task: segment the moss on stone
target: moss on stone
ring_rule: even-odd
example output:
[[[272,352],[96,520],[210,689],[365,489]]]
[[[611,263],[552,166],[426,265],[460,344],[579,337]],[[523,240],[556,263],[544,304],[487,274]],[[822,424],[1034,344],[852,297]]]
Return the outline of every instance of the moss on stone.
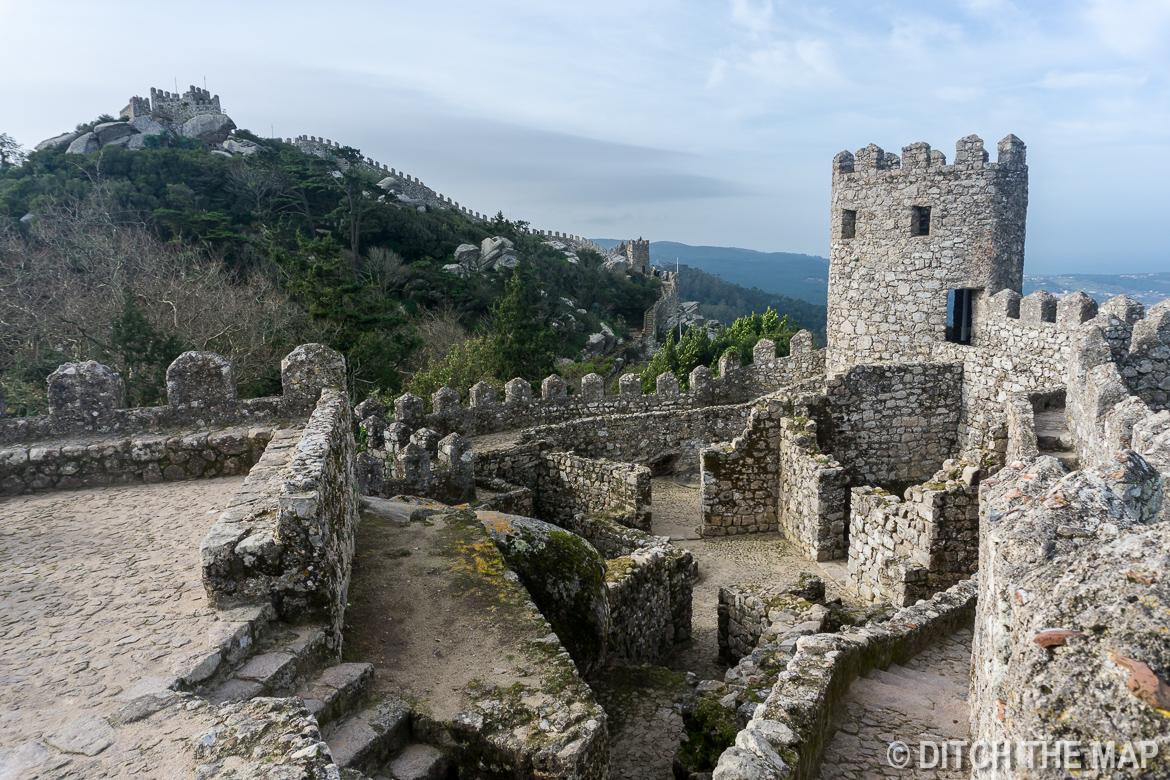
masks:
[[[709,694],[701,697],[693,713],[684,718],[687,739],[678,755],[678,760],[691,772],[710,772],[715,768],[722,753],[734,743],[738,728],[734,711],[721,705],[717,696]]]

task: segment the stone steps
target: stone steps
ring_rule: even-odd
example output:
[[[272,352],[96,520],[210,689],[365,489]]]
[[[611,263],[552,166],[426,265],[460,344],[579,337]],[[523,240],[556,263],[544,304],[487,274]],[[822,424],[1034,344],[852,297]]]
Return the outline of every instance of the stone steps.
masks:
[[[254,652],[239,661],[222,681],[210,688],[206,696],[211,703],[218,704],[243,701],[262,696],[288,696],[301,686],[326,663],[328,652],[325,633],[319,626],[292,626],[282,623],[270,623],[264,636],[256,643]]]

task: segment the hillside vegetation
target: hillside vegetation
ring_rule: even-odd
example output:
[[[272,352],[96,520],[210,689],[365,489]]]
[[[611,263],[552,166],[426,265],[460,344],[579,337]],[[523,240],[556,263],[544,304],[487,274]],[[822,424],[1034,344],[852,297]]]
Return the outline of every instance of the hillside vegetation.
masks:
[[[133,404],[151,404],[163,398],[165,366],[184,349],[208,349],[226,354],[235,362],[243,394],[258,395],[279,390],[279,357],[297,343],[315,339],[346,354],[353,394],[398,393],[410,377],[441,377],[454,352],[474,355],[465,371],[497,383],[518,375],[535,382],[552,371],[558,357],[575,358],[587,336],[605,322],[620,334],[640,324],[644,310],[658,298],[658,281],[611,275],[596,252],[580,251],[577,265],[500,215],[488,222],[473,221],[454,210],[404,208],[377,187],[377,177],[356,165],[359,151],[342,147],[331,160],[307,155],[291,145],[239,131],[236,135],[261,145],[259,154],[227,158],[190,141],[135,152],[113,147],[84,157],[53,149],[11,158],[0,169],[0,385],[12,414],[44,411],[44,377],[62,362],[96,359],[123,372]],[[514,241],[520,266],[457,277],[442,270],[461,243],[477,244],[491,235]]]

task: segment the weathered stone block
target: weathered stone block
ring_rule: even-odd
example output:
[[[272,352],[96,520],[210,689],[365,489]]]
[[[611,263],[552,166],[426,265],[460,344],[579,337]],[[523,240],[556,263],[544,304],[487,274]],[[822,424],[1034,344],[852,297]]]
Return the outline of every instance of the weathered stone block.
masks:
[[[566,394],[566,384],[563,378],[558,375],[554,374],[544,379],[541,386],[542,392],[542,398],[547,399],[563,398]]]
[[[215,405],[233,400],[238,396],[233,364],[226,357],[210,352],[189,351],[182,354],[171,363],[166,372],[166,381],[168,404],[172,406],[188,406],[196,408]]]
[[[119,374],[112,369],[93,361],[81,363],[71,363],[62,365],[48,377],[48,388],[50,415],[64,422],[91,423],[98,422],[115,410],[124,408],[124,385]]]
[[[511,380],[505,384],[505,402],[509,404],[526,404],[531,403],[532,397],[532,391],[531,384],[527,381],[518,377]]]
[[[307,344],[299,346],[283,359],[281,367],[284,400],[295,408],[310,409],[315,405],[324,387],[346,388],[346,370],[344,357],[338,352],[322,344]]]
[[[595,402],[603,400],[604,396],[604,380],[597,373],[589,373],[581,379],[581,397],[584,402]]]

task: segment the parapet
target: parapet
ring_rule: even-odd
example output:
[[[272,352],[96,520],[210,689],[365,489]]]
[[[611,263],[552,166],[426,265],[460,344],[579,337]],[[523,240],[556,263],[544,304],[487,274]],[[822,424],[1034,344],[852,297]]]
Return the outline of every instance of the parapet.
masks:
[[[1026,166],[1026,144],[1012,133],[999,142],[997,163],[991,164],[982,139],[976,135],[967,136],[957,141],[954,165],[947,166],[945,155],[924,142],[917,142],[902,148],[902,156],[887,152],[875,144],[870,144],[853,154],[848,151],[839,152],[833,159],[832,170],[834,176],[858,173],[872,174],[881,171],[922,171],[928,169],[948,168],[954,171],[976,169],[1018,169]]]
[[[271,398],[237,399],[233,365],[227,358],[210,352],[189,352],[179,356],[167,370],[167,405],[126,409],[124,382],[116,370],[93,361],[64,364],[48,377],[49,415],[34,417],[0,417],[0,445],[93,435],[130,434],[166,429],[200,428],[210,426],[259,424],[280,419],[293,419],[307,416],[316,404],[323,387],[345,388],[345,359],[335,351],[318,343],[299,346],[282,361],[283,395]]]

